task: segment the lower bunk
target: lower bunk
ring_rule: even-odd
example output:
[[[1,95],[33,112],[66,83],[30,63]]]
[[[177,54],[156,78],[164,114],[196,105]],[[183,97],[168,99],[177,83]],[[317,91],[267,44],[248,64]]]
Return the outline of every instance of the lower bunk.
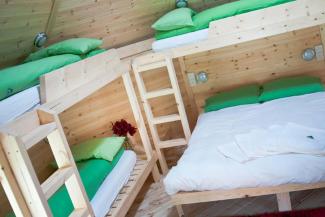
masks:
[[[143,185],[152,170],[157,158],[155,157],[149,161],[137,157],[133,151],[122,148],[118,153],[112,162],[106,161],[107,160],[95,159],[87,160],[76,164],[83,184],[90,201],[93,210],[96,217],[112,216],[116,217],[125,216],[133,201]],[[69,216],[74,209],[66,188],[63,185],[48,201],[50,207],[53,215],[59,217]],[[16,216],[13,212],[6,214],[6,217],[12,217]]]

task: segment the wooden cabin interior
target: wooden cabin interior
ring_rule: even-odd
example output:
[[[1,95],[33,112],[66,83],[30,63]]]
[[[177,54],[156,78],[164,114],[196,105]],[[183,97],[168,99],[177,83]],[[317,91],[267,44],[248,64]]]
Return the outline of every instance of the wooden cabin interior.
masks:
[[[325,216],[325,131],[325,125],[320,116],[325,109],[323,89],[280,97],[269,102],[244,103],[207,112],[207,99],[252,84],[258,85],[261,96],[268,83],[279,79],[309,76],[303,80],[305,90],[325,85],[325,2],[321,0],[260,0],[268,5],[236,13],[217,19],[210,19],[205,38],[183,43],[182,34],[158,40],[152,25],[166,14],[180,9],[189,8],[193,9],[192,19],[205,11],[220,7],[222,11],[227,10],[227,6],[250,2],[255,5],[260,4],[255,0],[149,0],[0,0],[0,92],[0,127],[0,182],[0,216],[53,216],[66,217],[52,211],[66,205],[48,201],[65,183],[73,212],[67,216],[174,217],[178,216],[195,217],[257,215],[268,213],[272,216],[281,216],[282,212],[295,212],[297,216]],[[273,174],[266,169],[261,172],[271,179],[270,186],[257,182],[240,185],[242,171],[237,171],[239,176],[229,180],[225,186],[237,179],[234,187],[214,188],[213,181],[206,187],[199,184],[204,181],[189,176],[190,171],[204,178],[198,167],[187,162],[194,159],[208,163],[201,155],[193,155],[200,139],[197,135],[209,130],[204,121],[220,120],[230,124],[243,124],[243,129],[254,122],[239,122],[239,116],[232,116],[232,112],[253,115],[260,107],[272,113],[278,122],[266,123],[280,124],[284,131],[287,121],[296,115],[310,117],[310,121],[298,127],[309,127],[318,133],[319,137],[307,134],[321,147],[314,152],[291,150],[250,159],[246,162],[239,162],[224,154],[223,158],[237,165],[244,164],[249,165],[267,159],[271,162],[288,157],[287,167],[298,172],[282,172],[288,176],[295,174],[305,178],[289,177],[289,181]],[[121,143],[124,153],[136,153],[127,178],[120,180],[121,187],[103,212],[99,204],[96,209],[92,199],[99,188],[91,196],[85,187],[83,174],[79,170],[86,157],[79,162],[73,160],[78,147],[96,139],[117,137],[113,125],[124,119],[137,130],[133,137],[129,132],[125,135],[127,145]],[[23,72],[22,66],[43,60],[25,61],[28,56],[62,42],[78,38],[101,40],[99,47],[106,50],[96,55],[87,57],[85,52],[79,60],[51,70],[38,76],[37,81],[31,80],[27,89],[40,84],[38,104],[14,117],[8,117],[10,111],[24,105],[12,97],[25,91],[15,77],[18,71]],[[281,106],[289,111],[293,100],[298,112],[293,112],[292,117],[282,120],[275,109]],[[165,40],[167,48],[155,50],[153,43]],[[51,178],[54,187],[49,187],[49,193],[43,191]],[[55,131],[51,130],[45,136],[46,126],[56,125]],[[312,161],[315,166],[300,167],[302,159],[307,164]],[[310,78],[319,81],[319,84],[304,84]],[[64,171],[69,166],[73,169],[63,175],[55,172]],[[120,163],[116,163],[108,174],[113,176],[114,170]],[[250,173],[258,181],[260,177],[250,169]],[[307,103],[304,110],[299,107],[303,100]],[[188,173],[180,173],[185,166],[189,166]],[[172,193],[172,183],[180,186]],[[220,166],[214,170],[212,165],[209,171],[220,172]],[[45,42],[38,46],[40,34]],[[264,126],[265,133],[271,133],[270,129]],[[215,140],[223,136],[219,131]],[[289,141],[300,141],[298,136]],[[173,37],[179,41],[173,46]],[[58,55],[67,55],[71,53],[62,52]],[[223,168],[227,174],[227,164]],[[215,121],[219,127],[223,124]],[[70,175],[76,178],[70,181]],[[193,33],[204,30],[196,29]],[[44,57],[52,58],[55,54]],[[232,131],[232,127],[224,130]]]

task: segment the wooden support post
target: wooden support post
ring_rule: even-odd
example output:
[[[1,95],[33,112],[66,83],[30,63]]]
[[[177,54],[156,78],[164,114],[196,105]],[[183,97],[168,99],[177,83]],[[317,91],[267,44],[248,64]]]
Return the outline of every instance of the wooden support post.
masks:
[[[321,25],[320,26],[320,34],[323,47],[323,51],[325,55],[325,24]]]
[[[288,211],[292,210],[290,198],[290,194],[289,192],[287,193],[280,193],[276,194],[277,198],[278,207],[279,211]]]
[[[23,196],[19,188],[16,180],[10,168],[9,162],[7,160],[3,151],[2,147],[0,145],[0,182],[2,185],[5,192],[16,217],[31,217],[31,215],[28,208]]]
[[[197,119],[199,114],[198,109],[194,95],[191,87],[188,82],[188,78],[186,72],[186,67],[184,59],[184,57],[179,57],[178,60],[180,65],[181,73],[184,83],[187,95],[188,95],[189,100],[191,108],[193,119],[192,121],[191,119],[191,130],[193,131],[194,128],[196,124],[196,119]]]
[[[176,205],[177,212],[179,216],[180,217],[184,217],[185,216],[184,212],[182,208],[182,205]]]

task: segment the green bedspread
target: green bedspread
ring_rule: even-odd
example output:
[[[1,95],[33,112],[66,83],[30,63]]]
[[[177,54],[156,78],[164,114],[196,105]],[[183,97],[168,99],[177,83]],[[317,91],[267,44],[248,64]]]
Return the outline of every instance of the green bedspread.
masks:
[[[208,9],[197,14],[192,18],[193,20],[194,26],[190,27],[186,27],[169,31],[157,31],[155,37],[158,40],[172,37],[192,32],[208,28],[210,22],[237,15],[273,6],[293,1],[295,0],[241,0],[239,1],[233,2]]]

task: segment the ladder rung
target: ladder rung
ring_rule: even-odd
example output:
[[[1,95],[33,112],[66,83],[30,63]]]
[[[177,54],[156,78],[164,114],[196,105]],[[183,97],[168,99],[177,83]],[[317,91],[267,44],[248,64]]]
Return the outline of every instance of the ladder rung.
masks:
[[[137,66],[137,71],[141,71],[140,72],[144,71],[148,71],[154,69],[160,68],[166,66],[166,61],[164,60],[160,61],[150,63]]]
[[[56,123],[52,122],[54,123],[50,123],[42,125],[41,125],[34,130],[25,135],[21,136],[22,143],[24,144],[26,149],[28,150],[29,149],[46,137],[56,129]],[[28,127],[27,125],[26,127]]]
[[[182,138],[178,139],[176,139],[164,141],[160,141],[160,143],[158,144],[160,148],[167,148],[179,146],[187,145],[187,143],[186,139]]]
[[[87,217],[89,214],[88,210],[86,209],[88,208],[83,208],[81,209],[76,209],[68,216],[71,217]]]
[[[48,199],[65,183],[67,179],[71,177],[73,173],[73,168],[71,166],[67,167],[61,168],[54,172],[41,186],[46,198],[47,199]]]
[[[174,94],[174,90],[171,88],[167,88],[165,89],[159,90],[146,93],[145,96],[146,99],[149,99],[157,97],[169,95]]]
[[[173,115],[162,116],[153,118],[152,122],[157,125],[158,124],[166,123],[171,122],[177,121],[181,120],[180,116],[177,114],[171,114]]]

